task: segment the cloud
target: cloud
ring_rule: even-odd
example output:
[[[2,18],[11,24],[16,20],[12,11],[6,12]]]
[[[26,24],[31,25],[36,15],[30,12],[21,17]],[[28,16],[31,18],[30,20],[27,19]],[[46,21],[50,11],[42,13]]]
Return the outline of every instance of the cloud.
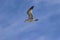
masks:
[[[59,40],[60,40],[60,36],[59,38],[56,39]]]
[[[36,39],[38,40],[46,40],[46,37],[45,36],[41,36]]]
[[[53,4],[60,4],[60,0],[32,0],[32,3],[37,4],[37,5],[41,3],[41,2],[45,2],[52,5]]]

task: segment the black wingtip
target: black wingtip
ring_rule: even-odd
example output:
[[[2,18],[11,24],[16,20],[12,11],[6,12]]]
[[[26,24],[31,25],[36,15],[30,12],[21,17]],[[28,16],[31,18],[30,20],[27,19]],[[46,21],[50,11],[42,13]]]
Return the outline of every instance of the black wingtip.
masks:
[[[30,9],[33,9],[35,7],[33,6],[32,5]]]

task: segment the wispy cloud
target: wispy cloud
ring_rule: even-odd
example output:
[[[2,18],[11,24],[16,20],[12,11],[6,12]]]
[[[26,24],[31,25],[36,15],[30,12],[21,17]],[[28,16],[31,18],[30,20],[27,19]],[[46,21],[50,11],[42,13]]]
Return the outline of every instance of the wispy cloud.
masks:
[[[36,39],[37,40],[46,40],[46,37],[45,36],[41,36]]]
[[[40,2],[44,2],[50,5],[56,4],[60,4],[60,0],[32,0],[33,5],[34,4],[38,4],[37,5],[42,3]]]

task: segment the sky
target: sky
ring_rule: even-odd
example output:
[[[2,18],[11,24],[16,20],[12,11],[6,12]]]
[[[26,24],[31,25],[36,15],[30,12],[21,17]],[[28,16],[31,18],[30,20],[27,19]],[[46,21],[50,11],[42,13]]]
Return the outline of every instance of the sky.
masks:
[[[0,0],[0,40],[60,40],[60,0]],[[28,9],[32,6],[34,6],[33,13],[34,18],[40,19],[36,22],[24,22],[25,19],[27,19],[27,14],[26,14]]]

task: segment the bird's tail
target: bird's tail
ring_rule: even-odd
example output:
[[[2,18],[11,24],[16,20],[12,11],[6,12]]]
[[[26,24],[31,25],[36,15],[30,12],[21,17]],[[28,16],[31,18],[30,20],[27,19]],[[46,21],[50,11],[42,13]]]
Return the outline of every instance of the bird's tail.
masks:
[[[33,20],[36,21],[38,21],[38,19]]]

